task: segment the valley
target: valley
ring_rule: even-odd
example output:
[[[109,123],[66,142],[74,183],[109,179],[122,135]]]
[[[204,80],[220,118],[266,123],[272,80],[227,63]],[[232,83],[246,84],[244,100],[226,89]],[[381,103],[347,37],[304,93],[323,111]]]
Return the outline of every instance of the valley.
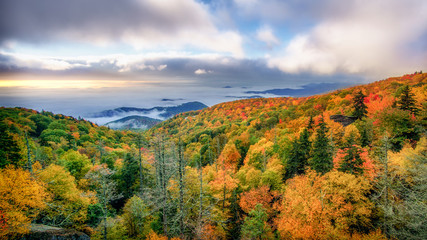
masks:
[[[422,238],[426,234],[425,203],[427,140],[426,135],[427,117],[427,73],[415,73],[333,91],[319,95],[300,97],[254,98],[221,103],[210,107],[196,102],[170,108],[141,109],[126,107],[101,112],[91,117],[96,118],[117,117],[119,121],[107,123],[103,126],[85,120],[59,114],[22,108],[0,108],[0,219],[1,237],[18,237],[30,233],[30,223],[73,229],[85,233],[93,239],[388,239]],[[116,123],[129,129],[114,130]],[[130,131],[146,126],[148,130]],[[155,113],[158,119],[147,118]]]

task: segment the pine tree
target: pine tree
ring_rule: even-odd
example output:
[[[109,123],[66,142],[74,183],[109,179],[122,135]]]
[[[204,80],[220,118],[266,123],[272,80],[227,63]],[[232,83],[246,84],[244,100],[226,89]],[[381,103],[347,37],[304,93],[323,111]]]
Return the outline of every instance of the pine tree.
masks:
[[[297,173],[297,169],[299,160],[300,146],[298,140],[298,138],[295,138],[292,142],[291,152],[290,153],[288,159],[286,163],[285,174],[285,179],[287,179],[291,178]]]
[[[310,116],[310,117],[307,128],[310,130],[312,130],[314,126],[314,121],[312,116]]]
[[[142,193],[143,189],[143,181],[144,183],[143,175],[142,158],[141,154],[142,146],[142,138],[141,133],[138,133],[137,138],[138,153],[139,165],[139,172],[140,190]]]
[[[360,155],[361,154],[361,150],[359,146],[355,145],[355,137],[353,133],[351,133],[347,140],[347,146],[345,150],[345,155],[343,160],[340,165],[339,170],[343,172],[347,172],[353,174],[362,174],[363,172],[363,168],[361,167],[364,161],[363,160]]]
[[[416,101],[414,98],[415,94],[412,93],[408,85],[405,85],[402,89],[402,91],[397,102],[397,105],[399,109],[412,112],[410,113],[416,115],[417,115],[419,111],[419,110],[416,106]]]
[[[331,146],[329,144],[329,140],[327,136],[328,129],[325,123],[322,118],[318,126],[316,137],[313,144],[313,155],[310,161],[310,167],[314,170],[320,173],[325,173],[330,171],[333,167],[333,162],[332,153],[330,150]]]
[[[372,141],[372,136],[373,132],[372,127],[372,122],[368,122],[365,118],[365,120],[360,120],[355,122],[357,123],[355,124],[358,130],[360,135],[359,142],[361,147],[366,147],[370,145]]]
[[[267,222],[268,216],[265,210],[261,204],[258,204],[249,214],[249,216],[245,218],[245,220],[242,226],[241,235],[242,233],[242,239],[274,239],[274,236],[270,227]]]
[[[364,102],[366,96],[365,96],[361,90],[354,96],[353,101],[353,105],[354,109],[353,116],[357,119],[361,119],[366,116],[367,112],[367,107]]]
[[[295,139],[292,144],[292,149],[289,158],[287,162],[285,177],[286,179],[291,178],[296,175],[304,174],[305,168],[308,164],[308,160],[310,157],[311,143],[309,139],[310,133],[306,127],[300,135],[299,139]]]
[[[238,199],[236,190],[234,190],[233,193],[232,197],[230,201],[230,210],[231,216],[228,220],[228,227],[227,225],[228,230],[227,235],[228,233],[228,239],[240,239],[241,227],[242,223],[241,219],[242,211],[238,203]]]
[[[12,165],[18,166],[22,165],[23,156],[22,156],[20,147],[15,139],[13,139],[13,136],[9,134],[7,125],[1,121],[0,122],[0,168],[3,168],[9,164],[14,164]]]
[[[136,183],[139,170],[137,160],[131,155],[133,154],[126,154],[123,162],[123,166],[119,171],[118,187],[119,189],[123,194],[126,199],[128,199],[133,196],[137,186],[134,184]]]

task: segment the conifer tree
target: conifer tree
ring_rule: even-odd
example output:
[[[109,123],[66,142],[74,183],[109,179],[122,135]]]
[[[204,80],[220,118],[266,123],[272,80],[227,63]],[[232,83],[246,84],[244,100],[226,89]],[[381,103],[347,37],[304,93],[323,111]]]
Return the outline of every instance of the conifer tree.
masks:
[[[369,122],[365,120],[360,120],[356,122],[356,126],[358,129],[360,135],[359,142],[361,147],[365,147],[370,145],[372,141],[372,122]]]
[[[414,98],[415,94],[412,93],[408,85],[405,85],[402,89],[402,91],[397,102],[397,104],[398,108],[402,110],[409,111],[413,114],[415,115],[418,114],[419,110],[416,106],[416,101]]]
[[[227,226],[229,231],[227,232],[228,236],[228,239],[240,239],[242,221],[241,220],[242,210],[239,205],[238,203],[238,199],[236,190],[234,190],[233,193],[232,197],[230,201],[230,208],[231,216],[228,220],[228,226]]]
[[[318,128],[316,132],[316,137],[313,144],[313,150],[312,157],[310,161],[310,167],[314,170],[320,173],[325,173],[330,171],[333,167],[333,162],[332,153],[330,150],[331,146],[329,144],[329,140],[327,136],[328,129],[325,123],[322,118],[318,125]]]
[[[310,116],[309,122],[307,128],[310,130],[312,130],[314,126],[314,121],[312,116]]]
[[[363,160],[360,155],[361,154],[360,147],[355,144],[355,138],[354,133],[351,133],[349,137],[347,139],[347,146],[345,150],[345,155],[343,160],[340,165],[339,169],[340,171],[349,173],[354,174],[362,174],[363,172],[363,168],[361,167],[363,163]]]
[[[287,162],[285,177],[286,179],[291,178],[295,175],[299,175],[305,173],[305,168],[308,164],[308,160],[310,157],[311,143],[309,139],[310,133],[306,127],[300,135],[299,139],[295,139],[292,144],[292,149],[289,158]]]
[[[307,166],[308,162],[308,160],[310,157],[311,143],[309,139],[310,135],[308,129],[304,129],[300,136],[299,143],[302,149],[302,159],[299,170],[301,174],[302,173],[304,172],[305,166]]]
[[[268,224],[267,225],[268,216],[265,210],[261,204],[258,204],[249,214],[249,215],[245,220],[242,226],[241,234],[243,239],[274,239],[274,234],[273,236],[272,231]]]
[[[119,171],[118,184],[118,188],[123,194],[126,199],[128,199],[132,197],[136,189],[135,183],[136,183],[139,170],[137,160],[131,155],[133,154],[126,154],[123,162],[123,166]]]
[[[4,122],[0,121],[0,168],[3,168],[9,164],[12,164],[18,166],[22,165],[22,161],[23,157],[21,153],[21,150],[16,140],[14,140],[12,135],[9,134],[7,125]]]
[[[353,101],[353,106],[354,110],[353,115],[356,119],[361,119],[366,116],[367,112],[367,107],[364,102],[366,96],[365,96],[361,90],[354,96]]]

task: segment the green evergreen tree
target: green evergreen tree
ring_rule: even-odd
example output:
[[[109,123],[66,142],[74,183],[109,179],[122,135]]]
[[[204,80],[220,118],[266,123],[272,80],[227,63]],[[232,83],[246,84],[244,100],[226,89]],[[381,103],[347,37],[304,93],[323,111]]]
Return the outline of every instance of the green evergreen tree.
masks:
[[[310,139],[309,141],[310,133],[306,127],[300,135],[299,139],[295,139],[292,143],[292,148],[287,162],[285,176],[286,179],[292,178],[295,174],[296,175],[304,174],[306,166],[308,165],[308,159],[310,158],[311,144]]]
[[[8,165],[11,164],[18,166],[21,166],[23,163],[23,157],[17,142],[13,139],[12,135],[9,134],[8,129],[5,123],[1,121],[0,122],[0,168],[3,168]]]
[[[123,196],[127,199],[128,199],[133,196],[134,192],[138,186],[136,184],[139,175],[139,166],[138,162],[130,153],[126,154],[124,159],[123,166],[120,170],[118,178],[118,187],[119,191],[123,193]]]
[[[310,135],[308,129],[304,129],[300,136],[299,142],[301,149],[301,159],[300,163],[298,167],[298,174],[302,174],[305,172],[305,168],[308,164],[308,160],[310,157],[311,147],[311,143],[309,139]]]
[[[249,214],[246,218],[242,226],[241,235],[242,233],[242,239],[274,239],[270,226],[267,224],[268,216],[265,210],[261,204],[257,204],[253,210]]]
[[[421,125],[417,124],[417,121],[406,111],[400,109],[396,109],[393,111],[387,111],[381,114],[380,117],[384,129],[388,131],[392,137],[390,140],[391,150],[396,152],[401,150],[404,145],[408,140],[411,142],[415,142],[420,139],[421,135],[425,130]]]
[[[298,141],[298,138],[296,138],[292,141],[291,146],[292,144],[291,150],[289,154],[289,156],[286,162],[285,169],[285,179],[288,179],[293,177],[297,172],[298,165],[300,153],[301,152],[300,148],[301,148]]]
[[[399,109],[411,112],[412,114],[417,115],[419,111],[419,110],[416,106],[416,101],[414,98],[415,94],[412,93],[408,85],[405,85],[402,89],[402,91],[397,102],[397,105]]]
[[[310,160],[310,167],[316,171],[323,174],[329,172],[333,167],[333,160],[330,143],[327,135],[328,129],[325,123],[322,118],[318,125],[318,128],[316,132],[316,137],[313,144],[313,150],[312,157]]]
[[[339,169],[340,171],[349,173],[354,174],[362,174],[363,172],[363,168],[361,167],[363,163],[363,160],[360,155],[361,151],[360,147],[356,145],[355,137],[353,133],[351,133],[347,140],[345,151],[345,156],[343,160],[340,165]]]
[[[354,109],[353,116],[358,119],[361,119],[366,116],[367,112],[367,107],[364,102],[366,96],[365,96],[361,90],[354,96],[353,101],[353,107]]]
[[[227,229],[228,229],[227,234],[228,239],[240,239],[241,227],[242,225],[241,216],[243,213],[238,203],[237,193],[234,189],[230,204],[230,209],[231,217],[227,220],[228,224]]]
[[[310,116],[310,117],[307,128],[310,130],[312,130],[314,126],[314,121],[312,116]]]
[[[358,140],[360,146],[364,147],[368,146],[372,143],[373,133],[373,126],[372,121],[367,120],[369,119],[365,119],[363,120],[359,120],[355,122],[355,124],[359,132],[360,136],[360,137]]]

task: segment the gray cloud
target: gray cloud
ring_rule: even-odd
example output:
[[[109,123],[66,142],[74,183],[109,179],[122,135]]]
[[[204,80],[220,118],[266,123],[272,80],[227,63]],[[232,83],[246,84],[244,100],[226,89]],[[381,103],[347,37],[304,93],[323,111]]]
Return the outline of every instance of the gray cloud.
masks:
[[[85,75],[92,76],[99,75],[101,79],[108,75],[108,79],[129,80],[151,79],[151,81],[169,83],[184,81],[189,82],[194,86],[223,87],[221,86],[266,88],[277,87],[293,87],[313,82],[328,82],[361,80],[362,78],[355,75],[343,75],[317,76],[313,74],[299,74],[286,73],[278,69],[269,67],[268,63],[269,59],[244,59],[222,56],[214,54],[190,55],[169,56],[168,54],[140,55],[113,55],[93,57],[59,58],[44,58],[36,56],[13,54],[0,54],[0,69],[4,69],[3,74],[14,72],[12,67],[19,65],[21,71],[28,71],[43,74],[74,77],[78,79]]]
[[[197,55],[174,57],[160,54],[155,56],[147,56],[141,55],[129,56],[117,55],[98,57],[89,57],[54,59],[69,64],[71,68],[59,70],[45,69],[45,63],[37,63],[38,68],[21,68],[19,73],[8,70],[0,74],[0,79],[35,81],[31,84],[4,88],[0,87],[0,103],[4,106],[20,106],[42,110],[42,109],[75,116],[83,116],[88,113],[125,106],[136,107],[148,107],[171,104],[161,99],[174,99],[176,104],[197,100],[209,105],[241,98],[250,97],[245,91],[262,91],[274,88],[292,88],[315,82],[344,82],[353,83],[363,80],[357,75],[335,75],[319,76],[307,73],[301,74],[289,74],[276,69],[269,68],[265,59],[248,60],[214,55]],[[21,57],[20,62],[22,66],[27,59],[18,55],[0,55],[0,59],[9,66],[15,65],[16,58]],[[59,87],[52,89],[40,87],[36,79],[51,79],[49,86],[60,85],[64,81],[71,81],[64,87]],[[197,69],[204,69],[212,71],[208,74],[193,74]],[[85,83],[73,81],[89,81],[93,82],[86,87],[76,86]],[[25,79],[25,72],[31,73]],[[160,70],[158,66],[168,66]],[[129,71],[119,71],[122,69],[129,69]],[[139,66],[155,66],[142,68]],[[11,77],[4,77],[9,73]]]
[[[10,41],[18,41],[34,43],[47,43],[55,41],[78,41],[101,45],[106,45],[119,42],[131,45],[139,49],[153,48],[164,45],[170,48],[180,48],[188,44],[199,48],[232,53],[238,55],[242,55],[241,39],[238,33],[230,31],[219,31],[214,25],[208,11],[203,5],[192,0],[160,1],[154,0],[75,0],[71,1],[63,0],[41,0],[37,1],[29,0],[2,0],[0,8],[0,41],[3,45]]]

